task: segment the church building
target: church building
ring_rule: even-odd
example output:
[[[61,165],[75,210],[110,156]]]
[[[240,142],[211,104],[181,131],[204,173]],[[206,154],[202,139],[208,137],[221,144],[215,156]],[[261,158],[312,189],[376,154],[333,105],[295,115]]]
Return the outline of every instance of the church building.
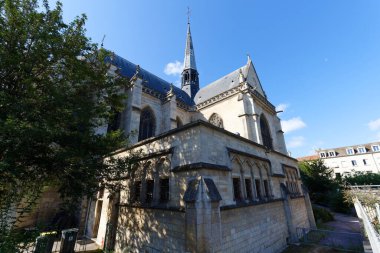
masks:
[[[125,156],[134,151],[142,150],[142,156],[135,168],[123,181],[125,188],[118,193],[101,192],[88,204],[86,232],[87,236],[94,238],[99,245],[113,248],[116,252],[281,252],[289,243],[297,241],[297,228],[307,228],[316,227],[308,194],[301,184],[297,160],[288,156],[280,121],[274,106],[270,103],[250,58],[242,67],[201,88],[190,27],[188,22],[184,64],[180,88],[175,86],[116,54],[111,58],[112,68],[122,75],[131,79],[132,85],[128,92],[125,108],[116,125],[130,135],[131,144],[127,149],[117,151],[113,156]]]

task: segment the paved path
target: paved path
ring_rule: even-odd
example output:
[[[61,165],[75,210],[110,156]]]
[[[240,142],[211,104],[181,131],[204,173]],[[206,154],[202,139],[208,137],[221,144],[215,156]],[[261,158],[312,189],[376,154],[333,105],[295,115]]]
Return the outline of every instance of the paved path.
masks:
[[[359,219],[356,217],[344,214],[332,212],[335,220],[333,221],[328,222],[324,223],[326,225],[332,228],[332,230],[339,232],[360,233],[361,233],[361,229]]]

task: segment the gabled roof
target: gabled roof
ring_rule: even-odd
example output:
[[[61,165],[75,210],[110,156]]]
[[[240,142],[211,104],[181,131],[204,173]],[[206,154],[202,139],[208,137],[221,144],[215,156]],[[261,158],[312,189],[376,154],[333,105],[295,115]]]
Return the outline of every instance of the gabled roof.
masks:
[[[170,83],[162,79],[140,67],[139,74],[143,80],[143,86],[144,86],[161,94],[164,96],[166,96],[171,87]],[[136,72],[137,68],[137,65],[115,54],[108,60],[119,69],[119,73],[123,76],[130,78],[132,78]],[[188,94],[179,88],[173,85],[173,91],[176,96],[176,99],[189,106],[193,106],[194,102]]]
[[[242,73],[247,82],[252,86],[257,88],[256,89],[262,96],[266,98],[266,95],[261,85],[253,65],[251,60],[248,56],[247,64],[225,76],[209,84],[198,91],[194,98],[196,104],[202,103],[211,98],[231,89],[239,86],[240,82],[239,78]]]

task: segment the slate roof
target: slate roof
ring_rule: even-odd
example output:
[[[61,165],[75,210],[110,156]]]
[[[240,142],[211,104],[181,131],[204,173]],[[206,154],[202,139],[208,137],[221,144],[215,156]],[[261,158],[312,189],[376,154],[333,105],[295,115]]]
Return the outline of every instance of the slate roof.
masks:
[[[143,80],[144,80],[143,85],[144,86],[161,94],[165,96],[170,89],[170,83],[160,78],[146,70],[140,67],[140,71],[139,73]],[[115,54],[108,60],[119,69],[119,73],[124,76],[130,78],[136,73],[137,65]],[[173,91],[176,96],[177,100],[178,100],[187,105],[191,106],[195,105],[194,102],[188,94],[179,88],[173,85]]]
[[[194,49],[192,41],[192,38],[190,28],[190,24],[188,23],[187,35],[185,52],[184,65],[184,69],[192,69],[196,70],[197,69],[196,66]]]
[[[198,91],[194,98],[196,104],[202,103],[203,102],[215,96],[233,88],[239,86],[239,77],[240,69],[241,69],[244,74],[246,71],[247,66],[246,65],[219,79],[206,86]]]

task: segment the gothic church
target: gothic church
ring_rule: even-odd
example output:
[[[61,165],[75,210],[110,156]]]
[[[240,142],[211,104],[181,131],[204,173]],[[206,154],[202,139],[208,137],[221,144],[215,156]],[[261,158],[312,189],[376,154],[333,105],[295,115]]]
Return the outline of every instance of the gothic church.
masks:
[[[132,145],[126,149],[117,151],[114,156],[124,156],[134,150],[143,150],[143,155],[135,171],[123,181],[127,189],[115,194],[102,192],[88,204],[86,234],[102,246],[111,246],[117,252],[281,252],[289,242],[297,241],[297,228],[316,227],[307,191],[303,189],[296,160],[288,156],[280,121],[273,106],[269,101],[250,58],[244,66],[201,88],[196,64],[191,32],[188,24],[181,88],[174,86],[144,69],[117,55],[112,56],[112,68],[132,80],[133,85],[128,92],[126,107],[120,118],[119,125],[126,133],[135,133],[131,138]]]

